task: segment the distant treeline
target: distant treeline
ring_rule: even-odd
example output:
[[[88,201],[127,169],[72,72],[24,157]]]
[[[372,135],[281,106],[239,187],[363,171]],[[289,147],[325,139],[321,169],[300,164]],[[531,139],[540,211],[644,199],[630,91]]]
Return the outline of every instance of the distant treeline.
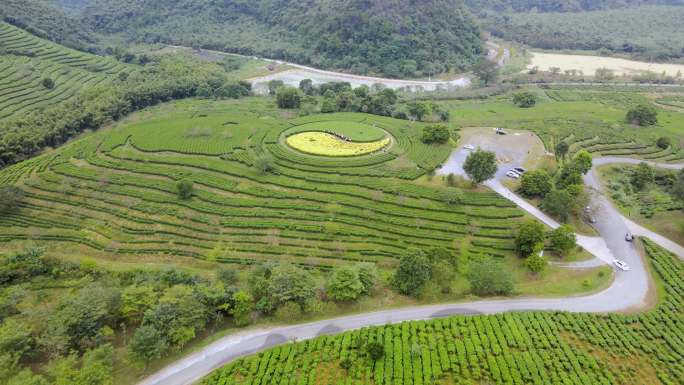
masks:
[[[503,39],[517,41],[534,47],[546,49],[597,50],[601,55],[620,54],[628,55],[634,58],[651,61],[666,61],[684,57],[684,6],[643,6],[643,7],[576,13],[510,13],[482,12],[485,28],[494,35]]]
[[[482,10],[493,10],[499,12],[526,12],[530,11],[543,12],[570,12],[591,11],[635,7],[646,5],[684,5],[684,0],[466,0],[465,2],[472,11],[476,13]]]

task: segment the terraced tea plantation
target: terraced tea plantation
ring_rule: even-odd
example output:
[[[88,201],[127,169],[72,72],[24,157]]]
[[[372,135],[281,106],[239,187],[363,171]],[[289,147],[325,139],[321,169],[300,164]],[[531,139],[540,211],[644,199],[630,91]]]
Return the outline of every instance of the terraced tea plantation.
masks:
[[[120,73],[131,71],[128,67],[111,58],[106,58],[73,50],[39,38],[9,24],[0,21],[0,120],[56,104],[72,97],[82,90],[105,84]]]
[[[270,260],[289,261],[308,268],[325,269],[350,261],[368,261],[391,266],[407,248],[440,246],[504,256],[512,254],[512,229],[523,213],[493,192],[461,191],[454,188],[427,187],[414,181],[443,162],[452,150],[448,145],[425,145],[419,140],[423,124],[358,113],[325,114],[289,119],[266,98],[248,98],[243,100],[216,102],[191,100],[167,104],[132,115],[118,126],[83,138],[56,151],[1,170],[0,184],[16,184],[26,195],[19,209],[0,219],[0,241],[11,250],[30,240],[47,245],[49,252],[104,257],[148,258],[185,257],[235,264],[253,264]],[[283,143],[284,133],[300,127],[332,125],[349,135],[361,134],[374,141],[379,131],[393,142],[381,151],[362,156],[336,158],[306,155]],[[177,182],[184,179],[194,182],[194,194],[188,201],[178,198]],[[448,189],[459,195],[459,204],[445,204]],[[359,127],[374,128],[360,131]]]
[[[638,104],[652,104],[646,93],[635,91],[624,91],[594,89],[589,87],[578,88],[555,86],[540,93],[537,105],[531,108],[518,108],[508,100],[489,99],[482,101],[449,102],[452,120],[464,127],[506,127],[512,129],[523,129],[535,132],[542,140],[550,152],[560,140],[569,143],[571,154],[583,149],[588,151],[595,156],[628,156],[662,162],[681,162],[684,157],[681,139],[684,135],[684,110],[673,108],[658,108],[658,123],[650,127],[638,127],[626,122],[626,113],[629,108]],[[668,137],[673,145],[664,149],[657,146],[656,142],[660,137]],[[659,104],[676,103],[683,96],[670,96],[657,100]]]
[[[539,384],[588,385],[593,384],[670,385],[681,384],[684,379],[684,285],[681,279],[684,274],[684,264],[675,256],[646,241],[645,246],[655,272],[661,278],[663,289],[662,302],[655,310],[639,315],[604,315],[538,312],[526,312],[481,316],[457,316],[430,321],[419,321],[368,328],[277,347],[247,358],[240,359],[216,372],[204,380],[203,385],[294,384],[298,385],[329,384],[421,385],[426,384]],[[368,348],[370,343],[379,343],[382,348],[380,357],[372,358]]]

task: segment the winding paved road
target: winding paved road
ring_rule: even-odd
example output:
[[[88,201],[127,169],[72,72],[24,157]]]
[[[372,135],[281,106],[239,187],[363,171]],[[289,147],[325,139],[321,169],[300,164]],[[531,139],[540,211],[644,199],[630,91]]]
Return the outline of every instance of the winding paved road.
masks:
[[[625,242],[624,235],[627,231],[646,236],[684,258],[684,248],[627,220],[601,194],[593,194],[592,205],[598,210],[596,227],[602,237],[579,237],[579,242],[590,252],[599,258],[583,263],[589,265],[610,262],[614,255],[626,261],[633,269],[629,272],[617,271],[614,282],[609,288],[591,295],[562,298],[523,298],[486,300],[392,309],[343,317],[297,325],[251,330],[224,337],[201,350],[170,365],[142,381],[139,385],[190,385],[215,369],[241,356],[248,355],[279,344],[370,326],[406,321],[438,318],[456,314],[487,314],[511,311],[542,310],[561,310],[577,312],[610,312],[637,308],[645,305],[649,287],[649,277],[643,261],[633,243]],[[503,186],[500,180],[506,169],[501,169],[495,179],[488,183],[490,187],[551,227],[557,227],[558,223],[541,212]],[[458,160],[466,158],[462,149],[454,151],[442,172],[458,172]],[[615,158],[597,158],[594,165],[613,163],[639,163],[637,159]],[[587,185],[598,190],[600,186],[592,170],[586,178]],[[682,168],[684,165],[661,165],[668,168]]]

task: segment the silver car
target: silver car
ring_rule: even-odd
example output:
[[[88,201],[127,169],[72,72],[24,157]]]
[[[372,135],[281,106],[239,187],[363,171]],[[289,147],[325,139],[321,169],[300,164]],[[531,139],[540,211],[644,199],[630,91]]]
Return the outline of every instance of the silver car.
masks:
[[[616,267],[624,271],[630,271],[631,269],[627,264],[625,261],[614,259],[614,261],[613,262]]]

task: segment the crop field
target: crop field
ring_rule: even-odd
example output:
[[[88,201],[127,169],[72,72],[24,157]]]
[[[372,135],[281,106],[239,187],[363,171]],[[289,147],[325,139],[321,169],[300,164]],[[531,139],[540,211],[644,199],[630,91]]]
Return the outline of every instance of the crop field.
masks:
[[[322,132],[301,132],[287,137],[286,142],[290,147],[307,154],[338,157],[356,156],[369,154],[384,148],[390,143],[390,138],[381,139],[374,142],[353,142],[344,140],[335,135]]]
[[[203,381],[204,385],[294,384],[298,385],[329,384],[421,385],[426,384],[538,384],[589,385],[595,384],[670,385],[681,384],[684,377],[684,319],[682,311],[684,304],[684,266],[679,259],[646,240],[645,246],[654,271],[662,281],[663,291],[660,305],[653,311],[636,315],[603,315],[554,312],[521,312],[481,316],[456,316],[428,321],[416,321],[370,328],[283,345],[252,356],[240,359],[217,371]],[[367,354],[365,346],[370,342],[379,342],[384,348],[384,355],[375,361]]]
[[[663,105],[668,106],[674,107],[683,111],[684,111],[684,95],[679,95],[681,96],[667,96],[660,98],[656,99],[656,103]]]
[[[288,120],[265,98],[248,98],[243,100],[218,102],[190,100],[163,105],[137,113],[115,127],[83,138],[53,152],[1,170],[0,184],[15,184],[27,194],[19,209],[0,219],[0,241],[12,250],[27,242],[40,242],[51,250],[107,257],[147,258],[184,257],[235,264],[252,264],[270,260],[290,261],[301,266],[326,270],[344,261],[366,261],[392,265],[407,248],[436,246],[464,248],[475,253],[484,251],[501,257],[512,254],[512,229],[523,212],[493,192],[462,191],[461,203],[447,205],[443,199],[446,188],[427,187],[411,182],[443,162],[452,150],[448,145],[427,146],[420,141],[422,123],[354,113],[315,115]],[[396,139],[390,150],[361,157],[327,159],[298,153],[279,141],[284,131],[300,124],[331,120],[375,125]],[[188,200],[179,199],[175,184],[183,178],[194,181],[194,196]],[[266,155],[272,159],[272,171],[264,173],[255,168],[255,159]]]
[[[285,135],[290,135],[302,132],[325,132],[332,133],[343,136],[354,142],[372,142],[380,140],[386,137],[386,133],[380,128],[366,124],[350,121],[318,121],[320,122],[307,123],[294,127],[286,132]]]
[[[553,87],[545,91],[537,104],[532,108],[519,108],[513,105],[508,97],[478,101],[447,102],[447,106],[451,109],[452,120],[460,126],[489,127],[501,127],[530,130],[538,134],[550,152],[561,139],[569,143],[571,153],[584,149],[595,155],[619,155],[635,157],[663,162],[677,162],[684,159],[683,143],[684,133],[684,112],[668,109],[658,108],[658,124],[650,127],[639,127],[627,123],[625,116],[630,107],[640,103],[651,103],[643,93],[633,92],[620,92]],[[674,145],[666,149],[661,149],[655,145],[656,140],[663,136],[670,138]]]
[[[69,99],[82,90],[104,84],[121,72],[129,71],[126,66],[114,60],[69,49],[39,38],[9,24],[0,22],[0,120],[30,111],[50,106]],[[51,78],[54,83],[54,87],[46,87],[43,83],[44,78]]]

